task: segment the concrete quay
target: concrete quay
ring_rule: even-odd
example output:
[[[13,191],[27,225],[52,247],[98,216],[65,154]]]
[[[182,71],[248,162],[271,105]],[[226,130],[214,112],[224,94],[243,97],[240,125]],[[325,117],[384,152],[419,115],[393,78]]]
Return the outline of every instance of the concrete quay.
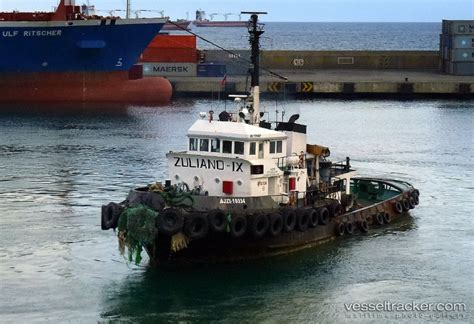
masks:
[[[328,95],[337,96],[357,95],[366,96],[374,95],[381,96],[407,96],[411,95],[457,97],[474,97],[474,76],[459,76],[443,74],[436,70],[406,70],[396,69],[391,70],[377,69],[332,69],[288,70],[272,70],[275,72],[286,77],[287,82],[262,71],[260,86],[262,94],[287,95],[322,96]],[[214,94],[219,92],[224,94],[237,93],[246,93],[248,79],[244,76],[232,76],[228,75],[224,85],[221,78],[199,77],[168,77],[173,86],[174,96],[196,96]]]

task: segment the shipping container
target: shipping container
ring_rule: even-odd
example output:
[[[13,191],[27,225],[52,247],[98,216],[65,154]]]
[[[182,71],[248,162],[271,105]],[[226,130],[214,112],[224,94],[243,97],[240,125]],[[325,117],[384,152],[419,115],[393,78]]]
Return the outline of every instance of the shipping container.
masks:
[[[151,42],[148,46],[148,48],[173,48],[171,49],[179,48],[192,49],[196,49],[196,36],[192,35],[166,35],[158,34]]]
[[[441,59],[446,60],[450,60],[451,56],[451,49],[447,47],[443,47],[441,50],[440,55],[441,55]]]
[[[226,66],[226,73],[229,75],[246,75],[249,69],[249,63],[251,54],[249,50],[235,50],[232,54],[219,50],[207,50],[203,51],[203,55],[205,62],[211,62],[225,64]]]
[[[472,35],[452,35],[442,34],[440,38],[440,48],[458,49],[461,48],[474,48],[474,34]]]
[[[442,39],[441,41],[442,47],[452,48],[452,37],[454,36],[446,34],[442,34]]]
[[[470,76],[474,76],[474,62],[449,62],[448,65],[448,74],[459,75]]]
[[[442,60],[441,58],[440,63],[440,71],[441,73],[445,73],[445,60]]]
[[[442,33],[445,34],[453,35],[464,34],[474,34],[474,20],[443,20],[442,23]]]
[[[450,56],[449,60],[453,62],[474,62],[474,48],[470,48],[472,49],[454,49],[450,51]]]
[[[197,50],[193,49],[181,48],[147,48],[143,53],[140,58],[140,62],[157,62],[180,63],[197,63],[198,59],[198,54]]]
[[[172,77],[176,76],[189,77],[195,77],[197,73],[197,63],[165,63],[155,62],[153,63],[143,63],[143,76],[161,76]]]
[[[464,48],[474,48],[474,34],[470,35],[457,35],[449,37],[448,38],[450,42],[450,46],[452,44],[453,49]]]
[[[197,67],[197,76],[200,77],[223,77],[226,73],[226,65],[218,63],[205,63],[203,64],[198,64]]]
[[[449,70],[450,64],[451,62],[448,60],[442,60],[441,63],[441,72],[444,73],[449,74]]]

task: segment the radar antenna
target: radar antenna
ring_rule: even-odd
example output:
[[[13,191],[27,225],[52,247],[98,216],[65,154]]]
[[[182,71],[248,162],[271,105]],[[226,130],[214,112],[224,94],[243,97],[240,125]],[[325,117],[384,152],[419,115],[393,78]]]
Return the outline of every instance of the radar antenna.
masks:
[[[258,22],[258,15],[265,14],[267,12],[241,12],[241,14],[251,14],[248,27],[249,36],[249,40],[251,47],[251,65],[249,71],[251,78],[251,88],[250,93],[251,105],[251,109],[248,110],[251,115],[250,123],[258,125],[260,124],[260,102],[259,79],[260,68],[259,64],[260,46],[260,36],[264,33],[263,29],[264,25]]]

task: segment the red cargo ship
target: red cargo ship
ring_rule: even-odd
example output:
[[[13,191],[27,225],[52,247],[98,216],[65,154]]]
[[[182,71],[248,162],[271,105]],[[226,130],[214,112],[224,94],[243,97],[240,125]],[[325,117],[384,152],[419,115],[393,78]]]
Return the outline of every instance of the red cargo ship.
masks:
[[[231,21],[227,20],[228,15],[229,16],[233,14],[223,14],[223,16],[227,19],[223,21],[216,21],[212,20],[212,17],[219,14],[211,14],[211,20],[206,19],[205,16],[205,11],[200,10],[196,10],[196,20],[193,21],[193,24],[197,27],[247,27],[249,22],[240,20],[236,21]]]
[[[164,104],[170,101],[172,90],[170,82],[163,78],[143,78],[141,66],[133,66],[137,61],[140,54],[165,23],[167,19],[129,19],[107,18],[86,15],[72,0],[61,0],[55,12],[20,12],[0,13],[0,23],[1,31],[0,44],[10,58],[0,64],[0,101],[5,102],[17,101],[44,102],[134,102]],[[136,36],[130,41],[131,33]],[[117,37],[117,33],[124,37]]]

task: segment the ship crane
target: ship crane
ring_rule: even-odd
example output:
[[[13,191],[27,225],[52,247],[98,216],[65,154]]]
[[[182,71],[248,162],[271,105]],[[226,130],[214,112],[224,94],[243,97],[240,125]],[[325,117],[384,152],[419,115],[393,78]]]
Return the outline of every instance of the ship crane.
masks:
[[[128,0],[126,2],[126,7],[125,11],[124,9],[104,10],[98,10],[96,11],[102,12],[106,12],[112,17],[113,17],[115,12],[125,12],[126,14],[126,19],[128,19],[130,18],[131,8],[131,2],[132,1]],[[88,2],[89,4],[89,1]]]
[[[217,16],[221,14],[218,13],[213,13],[209,15],[211,20],[215,19],[214,18],[214,16]]]
[[[90,2],[91,1],[87,0],[85,4],[83,4],[81,9],[82,13],[86,16],[94,16],[95,14],[95,6],[90,4]]]
[[[243,20],[242,19],[242,14],[234,13],[227,13],[223,14],[224,17],[227,22],[229,16],[237,16],[239,17],[239,21]]]
[[[160,14],[160,18],[164,18],[164,10],[153,10],[142,9],[138,10],[134,10],[133,13],[135,16],[135,18],[140,18],[140,13],[145,12],[155,12]]]
[[[121,9],[114,9],[112,10],[97,10],[95,11],[102,12],[106,12],[110,17],[114,17],[115,16],[115,12],[120,11],[125,11]]]

